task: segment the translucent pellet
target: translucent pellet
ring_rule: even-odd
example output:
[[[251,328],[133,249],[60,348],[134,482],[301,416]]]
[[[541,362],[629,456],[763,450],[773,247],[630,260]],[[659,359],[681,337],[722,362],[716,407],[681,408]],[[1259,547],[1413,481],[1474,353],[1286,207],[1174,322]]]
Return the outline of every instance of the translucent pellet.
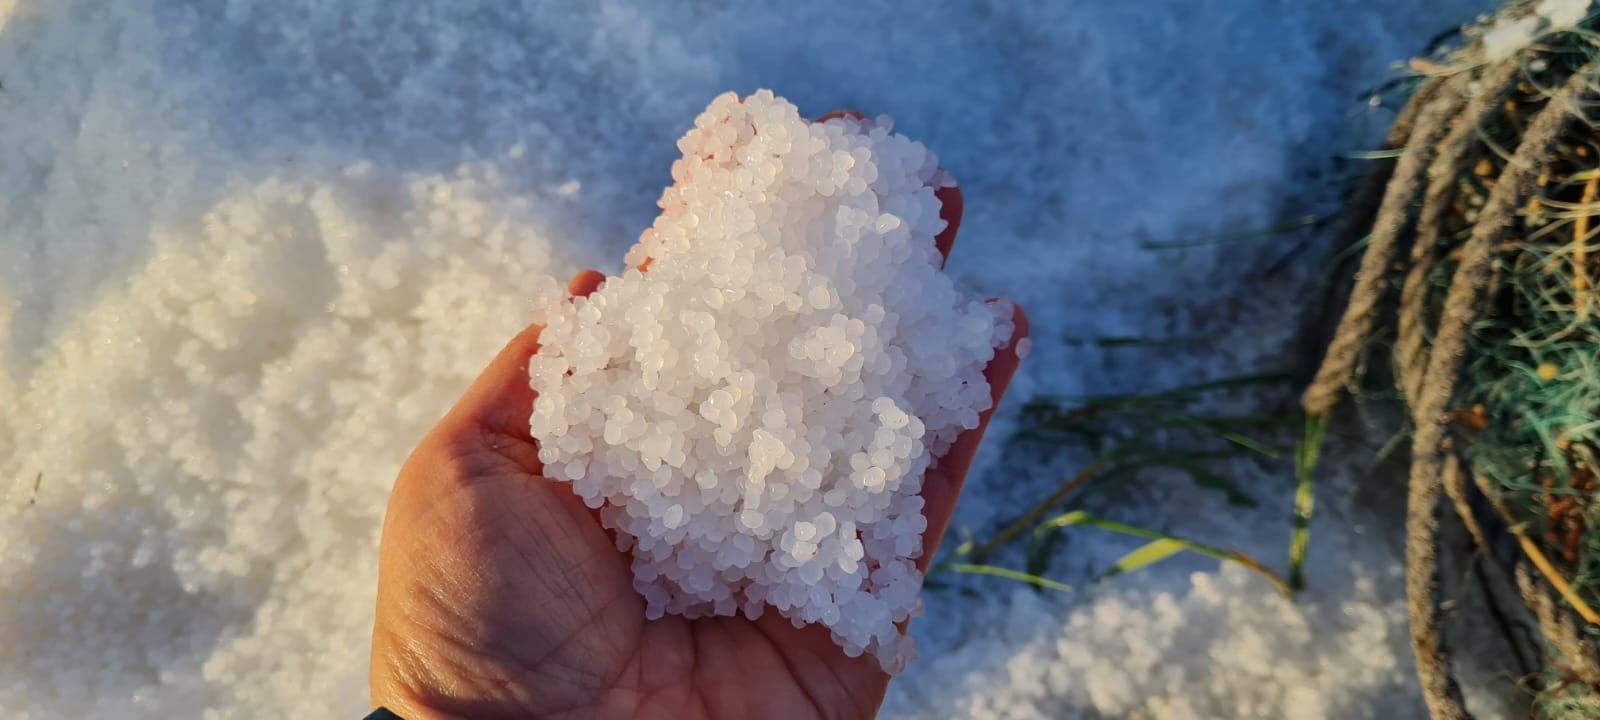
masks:
[[[680,142],[673,187],[661,195],[662,213],[627,257],[650,268],[611,277],[584,302],[551,301],[541,308],[546,324],[529,376],[539,395],[530,424],[552,478],[572,485],[633,557],[633,571],[650,617],[750,614],[769,603],[795,624],[822,623],[842,649],[872,654],[892,673],[909,661],[913,646],[896,623],[919,612],[921,534],[927,525],[918,496],[926,470],[991,404],[982,369],[1010,337],[1010,319],[943,275],[932,235],[944,226],[933,191],[946,180],[928,149],[888,132],[887,120],[840,119],[815,127],[787,102],[764,90],[744,99],[728,93],[716,99]]]

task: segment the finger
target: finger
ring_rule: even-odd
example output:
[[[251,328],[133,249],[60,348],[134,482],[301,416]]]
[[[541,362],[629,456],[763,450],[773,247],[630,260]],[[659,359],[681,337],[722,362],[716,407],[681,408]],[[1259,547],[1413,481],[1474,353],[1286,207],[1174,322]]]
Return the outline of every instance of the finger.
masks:
[[[508,342],[463,394],[442,423],[466,423],[509,436],[528,437],[532,408],[537,395],[531,386],[528,370],[529,358],[538,351],[541,326],[531,324]]]
[[[605,276],[592,269],[584,269],[575,274],[569,282],[567,287],[570,295],[574,297],[587,297],[605,282]]]
[[[985,377],[990,386],[993,406],[980,415],[979,427],[961,433],[949,450],[938,462],[938,467],[927,474],[921,494],[924,500],[923,512],[928,524],[923,537],[923,553],[917,560],[918,569],[926,572],[947,529],[968,472],[991,419],[1020,363],[1016,350],[1018,342],[1030,335],[1028,316],[1020,306],[1016,306],[1013,314],[1014,332],[1006,346],[997,349],[996,354],[985,369]]]
[[[946,221],[946,228],[935,237],[935,244],[943,259],[947,262],[961,224],[964,205],[964,201],[960,188],[956,186],[939,187],[935,191],[935,195],[941,202],[940,217]]]
[[[964,199],[958,186],[953,186],[935,188],[935,196],[940,202],[940,217],[948,224],[935,238],[936,247],[946,262],[952,249],[961,223],[964,206]],[[828,112],[818,117],[817,122],[826,122],[833,119],[844,118],[852,118],[865,121],[868,117],[860,111],[846,108]]]
[[[830,120],[842,118],[852,118],[860,120],[868,119],[866,114],[858,110],[847,108],[842,108],[823,114],[817,118],[817,122],[826,122]]]
[[[509,342],[463,395],[449,416],[508,434],[526,435],[536,393],[532,389],[528,374],[528,360],[539,348],[538,338],[541,327],[535,325],[525,329]],[[604,283],[606,276],[592,269],[584,269],[575,274],[566,286],[571,297],[587,297]]]

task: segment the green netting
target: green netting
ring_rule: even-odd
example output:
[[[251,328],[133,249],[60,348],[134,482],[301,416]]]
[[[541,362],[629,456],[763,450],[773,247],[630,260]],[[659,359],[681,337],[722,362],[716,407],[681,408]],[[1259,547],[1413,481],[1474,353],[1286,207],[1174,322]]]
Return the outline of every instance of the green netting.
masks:
[[[1350,301],[1318,376],[1303,398],[1309,413],[1324,415],[1375,344],[1387,350],[1415,427],[1408,507],[1407,589],[1418,670],[1430,709],[1437,717],[1463,717],[1466,709],[1452,675],[1438,599],[1436,516],[1448,494],[1458,513],[1472,515],[1474,503],[1490,506],[1522,550],[1512,569],[1544,639],[1545,672],[1529,684],[1543,691],[1535,707],[1544,718],[1589,717],[1600,677],[1593,640],[1600,630],[1600,482],[1600,293],[1600,130],[1600,21],[1593,13],[1569,28],[1551,19],[1566,2],[1515,2],[1468,34],[1466,46],[1416,63],[1420,75],[1415,94],[1390,139],[1400,150],[1380,204],[1369,212],[1369,241]],[[1500,33],[1518,21],[1533,32],[1529,43],[1508,51]],[[1456,468],[1472,482],[1448,482]],[[1464,523],[1484,543],[1478,522]]]

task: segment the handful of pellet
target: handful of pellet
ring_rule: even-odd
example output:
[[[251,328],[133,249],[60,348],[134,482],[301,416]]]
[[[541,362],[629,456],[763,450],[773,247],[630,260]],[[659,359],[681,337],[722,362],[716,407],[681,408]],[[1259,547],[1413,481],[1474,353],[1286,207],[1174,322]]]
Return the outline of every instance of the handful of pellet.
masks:
[[[634,585],[646,600],[648,616],[759,615],[768,604],[796,624],[822,623],[849,655],[871,652],[891,673],[904,667],[914,648],[896,624],[919,612],[922,575],[916,566],[926,525],[920,493],[925,472],[992,403],[982,369],[1012,334],[1011,309],[961,290],[943,273],[934,238],[945,226],[935,189],[952,183],[927,148],[891,131],[887,118],[807,122],[790,103],[763,91],[743,99],[728,93],[715,100],[677,145],[683,153],[659,202],[662,212],[628,256],[630,268],[587,297],[548,306],[541,348],[529,365],[538,395],[530,425],[549,478],[569,483],[633,556]]]

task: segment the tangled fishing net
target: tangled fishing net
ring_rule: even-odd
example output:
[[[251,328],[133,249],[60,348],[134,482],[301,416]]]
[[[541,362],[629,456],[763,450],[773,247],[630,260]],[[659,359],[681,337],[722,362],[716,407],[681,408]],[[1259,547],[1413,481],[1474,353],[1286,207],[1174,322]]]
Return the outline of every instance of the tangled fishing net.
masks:
[[[1600,366],[1600,218],[1600,22],[1588,0],[1516,1],[1469,31],[1464,46],[1413,64],[1421,77],[1387,139],[1397,158],[1354,218],[1368,230],[1367,243],[1348,306],[1303,404],[1314,417],[1328,414],[1373,346],[1386,347],[1414,430],[1407,507],[1407,592],[1418,673],[1429,709],[1436,718],[1470,717],[1451,669],[1448,635],[1440,608],[1439,538],[1441,513],[1448,506],[1487,561],[1485,573],[1523,600],[1518,622],[1536,629],[1539,669],[1528,679],[1537,715],[1550,718],[1593,717],[1600,711],[1600,613]]]

